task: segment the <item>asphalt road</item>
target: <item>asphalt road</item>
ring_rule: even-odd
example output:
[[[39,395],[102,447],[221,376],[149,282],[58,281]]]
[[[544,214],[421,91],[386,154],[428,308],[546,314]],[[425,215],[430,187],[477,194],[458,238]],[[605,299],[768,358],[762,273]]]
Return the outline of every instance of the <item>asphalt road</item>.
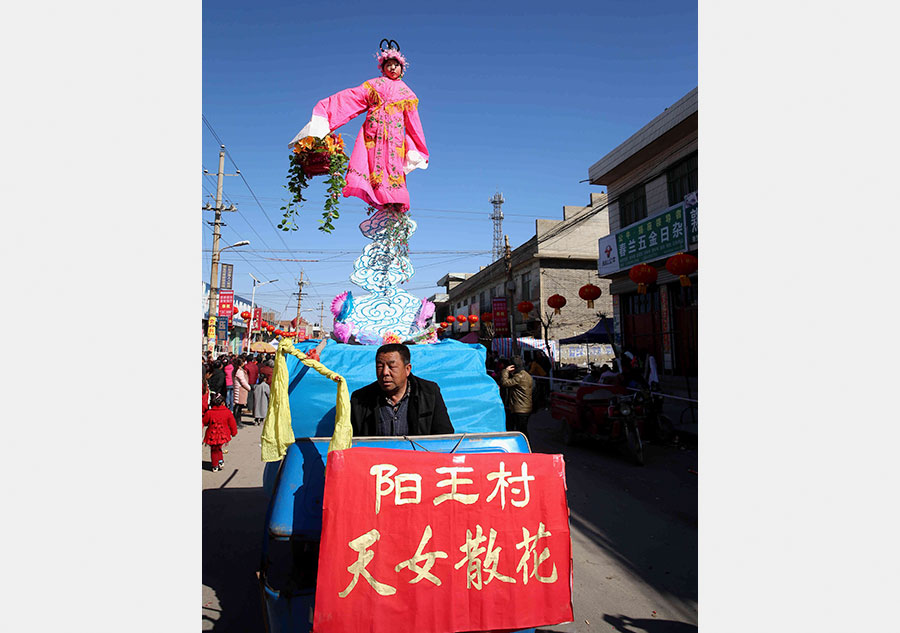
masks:
[[[697,631],[697,451],[691,448],[645,446],[645,467],[635,466],[613,449],[587,445],[563,446],[559,433],[560,425],[546,410],[531,415],[530,430],[532,451],[565,454],[573,547],[575,622],[546,628],[541,631],[647,633],[688,633]],[[211,473],[208,448],[203,447],[202,630],[263,633],[262,605],[255,574],[259,564],[267,499],[261,487],[263,466],[258,445],[261,427],[247,426],[232,441],[223,471]]]

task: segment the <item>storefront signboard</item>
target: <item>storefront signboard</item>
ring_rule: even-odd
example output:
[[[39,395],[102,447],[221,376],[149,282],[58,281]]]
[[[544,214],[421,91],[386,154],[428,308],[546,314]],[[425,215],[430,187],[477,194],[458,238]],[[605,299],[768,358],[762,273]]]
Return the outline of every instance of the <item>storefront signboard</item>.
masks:
[[[492,299],[492,308],[494,328],[494,332],[496,336],[506,336],[510,335],[509,318],[507,300],[505,297],[496,297]]]

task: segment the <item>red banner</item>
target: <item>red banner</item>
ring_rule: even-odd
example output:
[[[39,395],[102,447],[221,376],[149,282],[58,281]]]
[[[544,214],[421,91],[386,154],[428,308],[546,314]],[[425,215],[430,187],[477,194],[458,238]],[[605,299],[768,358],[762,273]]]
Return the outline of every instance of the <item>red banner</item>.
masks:
[[[262,307],[258,307],[253,310],[251,332],[261,332],[262,311]]]
[[[573,621],[571,548],[563,455],[505,453],[489,454],[453,454],[360,447],[328,454],[313,630],[317,633],[395,633],[402,630],[423,633],[514,630]]]
[[[218,290],[218,303],[217,312],[219,317],[225,317],[230,324],[232,318],[234,298],[234,290]]]
[[[504,297],[495,297],[492,301],[492,308],[494,328],[495,335],[500,336],[504,336],[509,335],[510,331],[509,324],[507,299]]]

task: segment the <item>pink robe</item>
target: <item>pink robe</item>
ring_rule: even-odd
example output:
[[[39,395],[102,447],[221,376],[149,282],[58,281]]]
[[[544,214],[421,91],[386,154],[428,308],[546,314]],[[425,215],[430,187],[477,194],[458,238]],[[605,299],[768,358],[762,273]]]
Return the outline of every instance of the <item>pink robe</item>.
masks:
[[[382,209],[385,204],[400,203],[403,211],[409,211],[409,196],[406,186],[406,174],[416,168],[427,169],[428,153],[417,108],[419,100],[401,79],[393,80],[383,76],[364,82],[361,86],[344,90],[321,101],[314,106],[312,121],[296,136],[294,141],[309,135],[321,136],[335,130],[366,110],[366,119],[356,140],[349,163],[343,195],[358,197],[371,206]]]

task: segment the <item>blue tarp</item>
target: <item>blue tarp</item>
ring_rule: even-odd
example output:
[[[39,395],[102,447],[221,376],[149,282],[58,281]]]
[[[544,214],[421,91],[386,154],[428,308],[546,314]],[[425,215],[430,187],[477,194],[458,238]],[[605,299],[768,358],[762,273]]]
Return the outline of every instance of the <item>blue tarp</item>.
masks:
[[[486,349],[481,344],[463,344],[450,338],[432,345],[410,345],[412,374],[439,384],[455,432],[460,433],[479,433],[502,432],[506,430],[505,415],[497,384],[485,371]],[[304,366],[295,357],[288,355],[286,359],[290,378],[289,392],[292,424],[295,437],[327,437],[332,435],[334,426],[336,387],[333,382]],[[322,364],[346,378],[350,393],[375,381],[375,360],[376,346],[348,345],[329,340],[320,357]],[[319,342],[314,340],[295,344],[296,349],[305,352],[315,347]]]

